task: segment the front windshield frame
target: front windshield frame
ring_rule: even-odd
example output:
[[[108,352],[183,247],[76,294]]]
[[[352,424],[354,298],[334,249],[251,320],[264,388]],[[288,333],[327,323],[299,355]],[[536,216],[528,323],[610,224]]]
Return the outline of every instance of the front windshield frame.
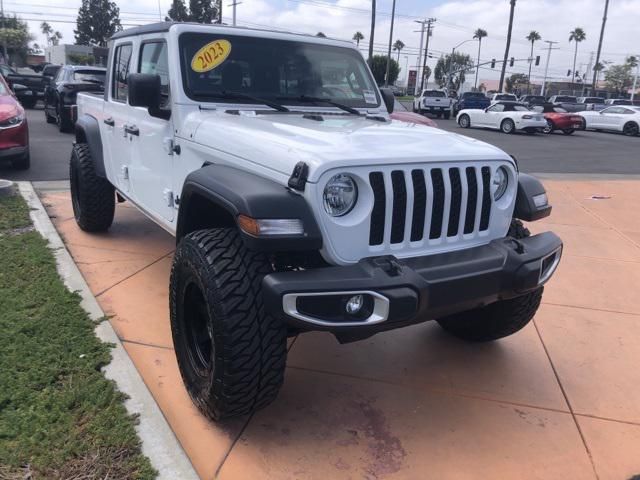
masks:
[[[303,107],[314,107],[333,108],[322,102],[311,102],[307,99],[313,97],[346,105],[353,108],[370,109],[377,109],[382,107],[382,99],[375,81],[360,52],[347,46],[340,46],[298,39],[260,38],[248,35],[185,31],[178,36],[178,42],[182,88],[186,96],[193,101],[204,103],[235,104],[255,105],[257,101],[239,97],[246,95],[282,104]],[[327,53],[327,63],[340,60],[346,62],[349,78],[343,77],[344,83],[333,85],[325,83],[326,78],[321,76],[319,85],[314,86],[316,91],[321,90],[322,94],[315,94],[299,86],[300,72],[294,69],[300,65],[293,62],[296,51],[300,54],[295,60],[308,59],[312,55],[320,56]],[[251,88],[251,84],[258,77],[257,72],[263,73],[255,63],[248,63],[247,49],[251,42],[263,47],[268,44],[268,49],[273,52],[280,52],[282,63],[275,65],[273,71],[276,75],[270,79],[273,90],[259,90]],[[231,52],[222,63],[207,72],[199,73],[191,69],[191,59],[198,49],[217,40],[227,40],[232,43]],[[221,77],[222,68],[229,64],[236,64],[243,67],[241,88],[223,88],[222,82],[215,84],[216,76]],[[199,79],[211,79],[211,87],[205,95],[192,87],[198,77],[194,78],[193,74],[200,75]],[[245,58],[233,58],[233,44],[244,49]],[[279,58],[272,55],[263,55],[259,57],[266,65],[267,59]],[[326,73],[328,69],[321,72],[311,69],[311,73],[315,82],[319,73]],[[299,76],[288,78],[282,76],[292,72]],[[295,81],[296,87],[288,86]],[[289,89],[298,91],[290,94]],[[338,69],[337,76],[343,73]],[[234,98],[233,93],[241,94]],[[308,61],[309,67],[314,64]],[[224,91],[230,95],[222,95]],[[334,95],[326,95],[331,91]],[[345,95],[335,95],[339,92]]]

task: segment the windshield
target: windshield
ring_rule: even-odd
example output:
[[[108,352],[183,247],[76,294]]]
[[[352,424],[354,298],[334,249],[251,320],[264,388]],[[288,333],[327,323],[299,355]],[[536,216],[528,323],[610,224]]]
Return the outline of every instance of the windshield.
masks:
[[[485,93],[477,92],[465,92],[464,94],[463,92],[462,98],[486,98],[484,94]]]
[[[507,94],[499,94],[494,98],[497,100],[512,100],[516,98],[515,95]]]
[[[104,83],[105,79],[105,72],[101,71],[91,70],[77,70],[73,72],[73,80],[83,82],[87,82]]]
[[[257,103],[247,98],[241,99],[241,95],[255,97],[287,104],[309,105],[308,97],[337,102],[352,107],[375,107],[381,105],[376,86],[360,53],[353,49],[335,46],[274,39],[197,33],[185,33],[180,36],[180,54],[182,75],[186,94],[194,100],[228,103]],[[225,94],[241,94],[234,96]]]
[[[605,103],[604,99],[599,97],[585,97],[583,103],[603,104]]]
[[[627,100],[613,100],[612,104],[617,105],[621,105],[630,106],[634,104],[631,101]]]

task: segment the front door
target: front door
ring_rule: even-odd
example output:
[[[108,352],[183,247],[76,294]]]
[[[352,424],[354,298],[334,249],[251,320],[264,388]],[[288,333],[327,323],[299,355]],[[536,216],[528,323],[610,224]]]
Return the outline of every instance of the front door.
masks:
[[[160,111],[151,115],[147,109],[142,107],[130,107],[129,129],[136,133],[132,143],[131,165],[129,170],[132,187],[136,199],[147,211],[160,219],[171,222],[175,216],[174,200],[175,196],[171,189],[171,177],[173,165],[173,132],[172,121],[169,117],[170,109],[170,91],[167,46],[164,40],[154,40],[141,43],[137,73],[160,75],[162,96]]]

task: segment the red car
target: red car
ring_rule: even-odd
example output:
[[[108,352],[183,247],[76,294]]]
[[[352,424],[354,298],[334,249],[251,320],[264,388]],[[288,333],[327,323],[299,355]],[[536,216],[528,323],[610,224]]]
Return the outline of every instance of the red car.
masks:
[[[22,170],[29,169],[30,165],[28,125],[24,109],[17,100],[14,94],[10,89],[2,76],[0,76],[0,161],[5,160],[9,160],[14,168]]]
[[[580,130],[584,129],[584,122],[581,116],[567,112],[564,108],[549,103],[547,104],[532,107],[532,110],[544,114],[548,126],[543,129],[543,133],[550,134],[557,130],[562,131],[565,135],[569,135],[573,134],[575,130]]]
[[[436,122],[429,118],[425,116],[421,115],[417,113],[410,112],[406,107],[396,100],[394,104],[394,111],[389,115],[393,120],[397,120],[409,123],[413,123],[423,125],[434,127],[438,126]]]

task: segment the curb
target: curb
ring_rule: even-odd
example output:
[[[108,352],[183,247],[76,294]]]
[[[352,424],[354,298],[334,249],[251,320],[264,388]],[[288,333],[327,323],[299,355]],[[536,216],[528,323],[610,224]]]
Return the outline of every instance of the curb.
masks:
[[[136,430],[142,442],[142,452],[147,456],[158,473],[158,480],[198,480],[199,478],[181,446],[109,322],[104,320],[105,315],[61,239],[30,182],[17,182],[20,193],[30,207],[30,216],[37,231],[47,240],[56,260],[58,273],[69,290],[78,293],[81,297],[81,305],[93,321],[102,321],[95,327],[95,334],[101,341],[115,345],[111,352],[112,358],[111,362],[103,368],[105,376],[116,383],[118,389],[129,397],[124,404],[129,413],[138,416],[139,420]]]

